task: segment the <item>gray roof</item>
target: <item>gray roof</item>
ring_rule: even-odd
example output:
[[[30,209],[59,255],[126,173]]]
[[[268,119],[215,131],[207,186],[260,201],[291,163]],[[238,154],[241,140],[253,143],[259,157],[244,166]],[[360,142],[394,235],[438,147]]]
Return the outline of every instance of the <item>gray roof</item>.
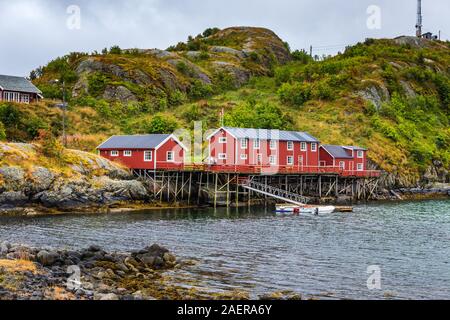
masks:
[[[143,135],[121,136],[113,136],[98,147],[98,149],[153,149],[160,145],[164,140],[168,139],[172,135],[168,134],[154,134],[150,135]]]
[[[356,151],[367,151],[367,149],[365,148],[354,146],[344,146],[344,148]]]
[[[322,145],[323,148],[330,154],[335,158],[342,159],[351,159],[353,158],[346,150],[343,146],[331,145]]]
[[[224,129],[238,139],[250,139],[273,140],[283,141],[304,142],[314,142],[318,143],[320,141],[315,138],[309,134],[305,132],[284,131],[274,130],[260,129],[256,129],[234,128],[226,127],[222,129]]]
[[[4,75],[0,75],[0,87],[4,89],[2,90],[21,92],[40,94],[42,94],[42,92],[28,80],[26,78],[22,77],[10,76]]]

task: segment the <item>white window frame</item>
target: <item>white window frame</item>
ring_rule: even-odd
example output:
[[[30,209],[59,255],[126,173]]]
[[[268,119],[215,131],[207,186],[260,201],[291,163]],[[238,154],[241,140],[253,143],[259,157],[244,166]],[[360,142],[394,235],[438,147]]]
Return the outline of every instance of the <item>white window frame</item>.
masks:
[[[119,157],[119,151],[115,150],[111,150],[110,152],[110,156],[113,157]]]
[[[152,162],[153,160],[153,151],[147,150],[148,151],[144,151],[144,162]],[[148,158],[147,155],[150,155]]]
[[[166,154],[166,161],[169,162],[175,162],[175,152],[173,151],[168,151]]]
[[[218,159],[221,160],[227,160],[227,154],[225,153],[219,153],[218,155]]]
[[[257,161],[257,165],[262,165],[263,163],[263,161],[262,154],[257,154],[257,159],[256,157]]]
[[[270,165],[277,165],[277,157],[275,155],[271,155],[269,158],[269,161]]]
[[[318,147],[317,143],[311,143],[311,152],[317,152],[318,148]]]
[[[123,156],[126,157],[132,157],[133,152],[130,150],[126,150],[124,151],[123,152]]]
[[[30,95],[28,94],[21,94],[20,98],[20,102],[22,103],[29,104],[30,102]]]
[[[219,140],[219,144],[226,144],[227,142],[227,137],[220,137]]]
[[[277,150],[277,141],[275,140],[270,140],[269,145],[270,143],[270,150]]]
[[[246,139],[240,139],[240,143],[241,149],[248,149],[248,141],[250,140]]]
[[[364,152],[362,150],[358,150],[357,153],[357,158],[359,159],[363,159],[364,157]]]
[[[240,157],[241,160],[248,160],[248,155],[246,154],[241,154]]]
[[[288,141],[287,144],[287,150],[289,151],[293,151],[294,149],[294,142],[292,141]]]
[[[364,171],[364,165],[362,163],[358,163],[357,166],[357,171],[359,172]]]
[[[345,170],[346,170],[346,165],[345,161],[340,161],[339,164],[340,169]]]
[[[261,140],[259,139],[255,139],[253,142],[254,146],[253,144],[254,150],[260,150],[261,146]]]
[[[294,157],[292,156],[288,156],[287,159],[287,165],[289,166],[293,166],[294,164]]]
[[[305,152],[306,150],[307,152],[307,143],[305,142],[301,142],[301,151]]]

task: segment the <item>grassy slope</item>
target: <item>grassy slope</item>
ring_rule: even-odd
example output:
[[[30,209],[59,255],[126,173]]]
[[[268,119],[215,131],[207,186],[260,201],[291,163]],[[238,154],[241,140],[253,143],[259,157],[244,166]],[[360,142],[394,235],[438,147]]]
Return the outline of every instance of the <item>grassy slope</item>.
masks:
[[[69,132],[74,135],[70,141],[70,147],[92,151],[99,142],[111,134],[128,133],[145,133],[156,112],[161,113],[164,119],[171,119],[177,126],[192,128],[192,120],[203,120],[205,129],[219,126],[218,113],[224,107],[227,113],[227,123],[259,126],[261,122],[244,119],[243,114],[258,109],[266,127],[290,128],[307,131],[316,136],[324,143],[349,144],[361,145],[370,149],[370,159],[382,169],[398,175],[403,184],[414,183],[435,160],[441,161],[446,169],[450,168],[449,91],[449,76],[450,54],[448,43],[439,43],[421,48],[397,44],[390,40],[376,40],[350,47],[345,53],[321,62],[293,62],[285,66],[276,68],[274,76],[259,76],[252,79],[249,84],[239,89],[227,90],[219,87],[215,95],[198,100],[192,97],[158,109],[143,109],[141,105],[107,104],[99,99],[89,98],[93,104],[73,101],[69,114]],[[36,119],[34,127],[52,127],[54,131],[60,132],[58,126],[60,113],[53,108],[49,101],[27,108],[27,117],[23,124],[9,125],[5,123],[7,136],[17,140],[27,140],[32,136],[29,121]],[[387,99],[377,108],[362,98],[358,93],[373,88],[380,92],[387,91],[392,99]],[[274,114],[263,114],[270,107],[280,109],[285,121],[270,121]],[[415,92],[415,97],[408,97],[411,90]],[[105,58],[126,59],[119,56]],[[104,112],[106,106],[109,112]]]

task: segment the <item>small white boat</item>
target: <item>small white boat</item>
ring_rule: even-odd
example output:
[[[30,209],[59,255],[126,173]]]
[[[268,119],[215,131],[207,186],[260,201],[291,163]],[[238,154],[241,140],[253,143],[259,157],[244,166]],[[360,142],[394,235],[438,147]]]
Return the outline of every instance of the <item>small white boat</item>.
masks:
[[[289,205],[277,205],[276,208],[276,213],[279,215],[320,215],[329,214],[333,213],[336,209],[336,207],[332,206],[315,206],[307,205],[301,206],[295,205],[291,205],[287,204]]]

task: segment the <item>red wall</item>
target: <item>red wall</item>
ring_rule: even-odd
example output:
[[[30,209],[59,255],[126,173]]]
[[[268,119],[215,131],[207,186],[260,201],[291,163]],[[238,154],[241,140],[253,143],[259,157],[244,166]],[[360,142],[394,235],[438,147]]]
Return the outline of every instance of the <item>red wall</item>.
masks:
[[[260,140],[260,148],[255,150],[255,140],[249,139],[247,149],[241,148],[241,143],[240,139],[237,140],[223,129],[211,138],[209,149],[210,158],[213,158],[215,164],[220,165],[235,166],[233,165],[248,166],[259,165],[270,166],[270,156],[276,156],[277,160],[277,166],[288,166],[287,156],[294,156],[294,166],[301,167],[300,158],[303,155],[303,167],[319,167],[319,144],[317,143],[316,153],[312,151],[312,143],[307,143],[307,151],[301,151],[301,142],[294,142],[294,147],[292,151],[288,151],[288,142],[284,141],[277,141],[277,146],[275,150],[270,150],[270,141],[266,140]],[[221,153],[227,153],[227,160],[219,160],[217,156]],[[227,137],[227,144],[222,144],[219,143],[221,137]],[[261,156],[262,163],[258,163],[258,157],[259,153]],[[241,158],[242,155],[246,155],[246,159]]]
[[[345,171],[357,171],[357,164],[363,164],[363,171],[367,170],[367,151],[363,151],[364,157],[360,159],[357,156],[357,151],[353,151],[346,148],[348,154],[354,158],[350,159],[333,158],[324,148],[320,148],[320,162],[325,162],[325,166],[334,167],[340,167],[340,163],[343,162],[345,163]]]
[[[175,140],[171,139],[157,150],[151,149],[106,149],[100,150],[100,155],[109,160],[120,163],[131,169],[145,169],[149,170],[162,169],[180,169],[184,164],[184,159],[185,151]],[[167,151],[174,151],[175,158],[175,162],[167,162]],[[148,162],[144,161],[144,151],[152,151],[152,161]],[[132,157],[124,157],[124,151],[128,150],[132,151]],[[111,151],[119,151],[119,157],[111,157]],[[156,168],[155,165],[155,158],[156,162]]]

